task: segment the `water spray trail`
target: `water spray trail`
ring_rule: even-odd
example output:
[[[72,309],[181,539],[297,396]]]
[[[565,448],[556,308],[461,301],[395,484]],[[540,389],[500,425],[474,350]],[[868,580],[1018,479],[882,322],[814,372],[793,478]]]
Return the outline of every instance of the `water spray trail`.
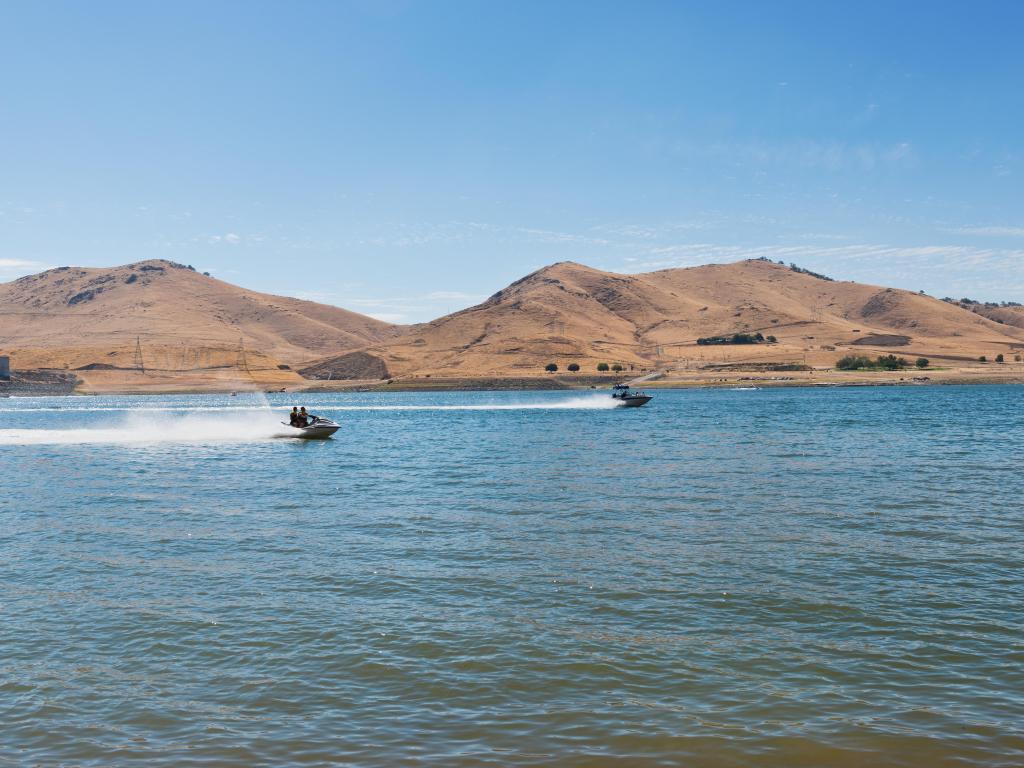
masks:
[[[528,403],[505,403],[448,405],[440,404],[406,405],[350,405],[322,403],[311,406],[313,410],[328,412],[335,411],[454,411],[553,410],[575,409],[584,410],[600,410],[616,408],[620,404],[605,396],[590,396]],[[0,412],[41,412],[62,411],[85,412],[170,412],[191,413],[217,412],[290,411],[292,406],[273,406],[268,403],[264,406],[185,406],[131,407],[103,406],[78,408],[74,407],[0,408]]]
[[[286,436],[286,430],[275,416],[268,412],[266,418],[255,418],[250,414],[220,414],[216,416],[189,416],[174,418],[138,414],[129,416],[115,425],[99,428],[52,429],[0,429],[0,445],[65,445],[88,444],[128,444],[250,442]]]

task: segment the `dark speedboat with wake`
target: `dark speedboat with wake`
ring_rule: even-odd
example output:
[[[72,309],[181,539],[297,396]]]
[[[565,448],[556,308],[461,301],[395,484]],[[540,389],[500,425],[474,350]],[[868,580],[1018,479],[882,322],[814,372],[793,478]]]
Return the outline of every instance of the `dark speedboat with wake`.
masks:
[[[340,425],[326,418],[310,415],[309,422],[306,426],[296,426],[283,422],[282,423],[288,430],[284,436],[303,439],[326,439],[331,437],[334,433],[340,429]]]
[[[613,388],[612,398],[622,407],[639,407],[645,405],[653,398],[641,392],[631,391],[628,385],[624,384],[615,384]]]

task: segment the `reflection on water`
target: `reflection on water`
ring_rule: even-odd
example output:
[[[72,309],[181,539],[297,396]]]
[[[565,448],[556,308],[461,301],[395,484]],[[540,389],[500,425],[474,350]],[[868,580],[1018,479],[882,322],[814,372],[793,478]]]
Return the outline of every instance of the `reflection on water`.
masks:
[[[603,396],[565,393],[314,395],[298,403],[344,424],[334,441],[269,440],[290,401],[201,396],[10,399],[0,407],[0,450],[6,498],[0,565],[0,764],[151,765],[353,764],[362,765],[1024,765],[1024,645],[1020,605],[1024,587],[1020,387],[660,392],[646,409],[605,409]]]

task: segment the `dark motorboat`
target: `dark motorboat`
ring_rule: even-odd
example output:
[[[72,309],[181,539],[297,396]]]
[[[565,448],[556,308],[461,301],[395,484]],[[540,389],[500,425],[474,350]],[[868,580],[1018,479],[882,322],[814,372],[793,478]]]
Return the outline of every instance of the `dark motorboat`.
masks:
[[[305,439],[326,439],[331,437],[334,433],[340,429],[340,425],[326,418],[310,415],[308,425],[304,427],[295,426],[282,422],[286,426],[292,431],[283,436]]]
[[[641,392],[631,391],[628,385],[624,384],[615,384],[613,388],[612,398],[617,401],[617,404],[622,407],[639,407],[644,405],[653,398]]]

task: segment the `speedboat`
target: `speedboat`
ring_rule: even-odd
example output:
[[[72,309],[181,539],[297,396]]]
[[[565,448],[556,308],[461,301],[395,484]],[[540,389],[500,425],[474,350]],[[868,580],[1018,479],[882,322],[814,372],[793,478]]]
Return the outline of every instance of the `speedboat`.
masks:
[[[641,392],[631,391],[628,385],[624,384],[615,384],[613,388],[612,398],[617,401],[617,405],[624,407],[639,407],[644,405],[653,398]]]
[[[340,425],[333,421],[322,417],[314,416],[310,415],[308,425],[304,427],[296,427],[284,422],[281,423],[289,429],[285,436],[303,439],[327,439],[340,429]]]

